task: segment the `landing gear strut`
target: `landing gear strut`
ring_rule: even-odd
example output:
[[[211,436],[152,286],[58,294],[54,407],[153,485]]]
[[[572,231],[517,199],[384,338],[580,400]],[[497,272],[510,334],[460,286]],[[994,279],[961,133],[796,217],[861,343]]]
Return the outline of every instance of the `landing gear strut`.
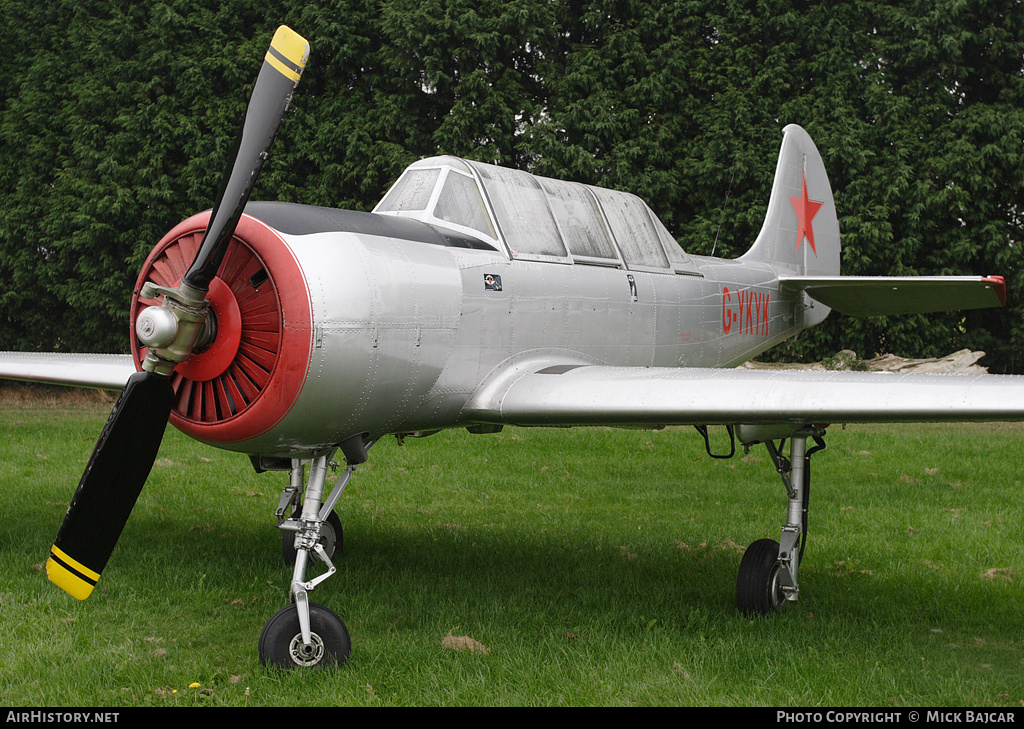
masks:
[[[328,557],[333,558],[340,553],[343,547],[343,529],[340,519],[336,513],[331,511],[321,526],[319,541],[323,547]],[[282,556],[286,565],[293,566],[297,555],[296,540],[296,534],[286,530],[282,529]],[[299,517],[298,509],[292,516]]]
[[[316,456],[309,460],[291,459],[290,464],[290,480],[281,497],[277,511],[286,561],[294,565],[289,591],[292,604],[279,611],[266,624],[259,640],[259,657],[262,665],[284,669],[340,666],[346,662],[352,649],[349,634],[344,623],[334,612],[309,600],[308,594],[337,571],[332,560],[340,548],[341,524],[333,510],[358,465],[366,460],[366,448],[361,439],[357,448],[341,446],[346,455],[347,465],[328,496],[324,498],[327,469],[337,465],[330,460],[334,450]],[[325,567],[325,572],[307,580],[307,568],[316,560]],[[307,462],[309,467],[308,480],[305,473]]]
[[[773,440],[755,441],[742,438],[747,446],[752,442],[764,442],[787,491],[788,499],[788,517],[778,542],[770,539],[758,540],[748,547],[741,562],[737,579],[737,607],[745,616],[765,615],[782,610],[787,602],[796,600],[799,594],[798,571],[806,544],[810,482],[810,456],[825,447],[823,439],[825,432],[821,426],[810,426],[793,433],[790,439],[790,454],[788,459],[783,455],[784,439],[778,446]],[[815,447],[807,448],[807,438],[814,439]]]

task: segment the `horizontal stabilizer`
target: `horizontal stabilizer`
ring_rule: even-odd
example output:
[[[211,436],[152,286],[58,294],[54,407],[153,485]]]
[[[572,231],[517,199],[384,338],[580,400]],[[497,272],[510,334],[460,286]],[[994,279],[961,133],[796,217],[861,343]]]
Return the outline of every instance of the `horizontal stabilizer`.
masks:
[[[1000,276],[976,277],[965,276],[875,277],[835,276],[782,276],[779,281],[782,292],[804,292],[817,301],[841,313],[852,316],[871,316],[936,312],[1000,307],[1005,305],[1006,295],[1004,279]]]

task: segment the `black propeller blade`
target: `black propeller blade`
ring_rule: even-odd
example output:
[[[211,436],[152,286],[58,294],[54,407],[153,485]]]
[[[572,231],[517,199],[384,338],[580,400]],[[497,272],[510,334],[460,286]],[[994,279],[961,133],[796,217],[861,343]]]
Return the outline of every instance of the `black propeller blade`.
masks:
[[[79,484],[54,544],[46,567],[49,579],[74,597],[84,599],[91,593],[110,555],[148,476],[157,454],[171,409],[174,394],[169,378],[146,371],[134,373],[128,381],[110,415]]]
[[[251,96],[242,129],[236,141],[231,162],[221,183],[211,219],[197,255],[182,282],[194,289],[206,291],[218,268],[255,183],[305,65],[309,47],[303,38],[283,25],[277,32],[268,51]]]
[[[110,556],[154,463],[173,403],[174,392],[169,380],[176,364],[190,357],[208,315],[206,294],[222,260],[305,65],[310,47],[305,39],[283,25],[275,33],[252,93],[246,115],[221,185],[202,244],[180,286],[173,290],[152,286],[146,299],[162,293],[164,302],[141,313],[137,325],[149,312],[148,327],[137,327],[140,341],[150,349],[141,371],[130,378],[113,409],[74,496],[46,564],[49,579],[77,599],[85,599],[91,593]]]

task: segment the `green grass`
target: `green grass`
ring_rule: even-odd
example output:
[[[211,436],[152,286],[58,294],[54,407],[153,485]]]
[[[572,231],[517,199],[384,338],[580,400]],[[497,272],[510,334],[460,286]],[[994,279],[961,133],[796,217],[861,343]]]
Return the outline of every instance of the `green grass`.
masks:
[[[346,532],[338,573],[311,595],[343,616],[353,636],[353,657],[340,671],[276,673],[259,666],[255,644],[265,621],[285,604],[290,571],[282,562],[273,514],[286,474],[255,474],[245,457],[199,445],[170,428],[149,483],[94,595],[81,604],[48,583],[41,567],[108,410],[107,403],[68,405],[31,401],[0,408],[0,503],[4,517],[0,531],[0,703],[11,706],[531,705],[1020,706],[1024,703],[1024,639],[1020,425],[834,427],[827,450],[814,456],[810,542],[801,573],[801,599],[773,619],[747,621],[734,608],[735,575],[743,546],[764,536],[776,538],[785,516],[785,493],[762,447],[728,461],[711,461],[694,430],[512,429],[484,437],[453,430],[422,440],[380,442],[337,506]],[[447,636],[470,638],[487,651],[453,651]]]

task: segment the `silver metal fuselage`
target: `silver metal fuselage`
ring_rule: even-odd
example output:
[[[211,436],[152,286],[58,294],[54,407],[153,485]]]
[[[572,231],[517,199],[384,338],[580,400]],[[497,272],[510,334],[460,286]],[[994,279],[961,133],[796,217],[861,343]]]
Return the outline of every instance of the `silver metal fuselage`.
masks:
[[[580,363],[650,367],[718,367],[738,364],[824,317],[827,308],[779,292],[776,269],[769,264],[694,257],[695,274],[643,272],[603,266],[515,260],[501,252],[442,246],[388,237],[339,232],[297,236],[282,234],[304,274],[311,306],[310,357],[306,380],[292,410],[272,429],[250,440],[219,446],[248,453],[291,456],[322,451],[359,432],[374,437],[390,433],[421,432],[468,424],[462,413],[467,401],[491,374],[522,362]]]

